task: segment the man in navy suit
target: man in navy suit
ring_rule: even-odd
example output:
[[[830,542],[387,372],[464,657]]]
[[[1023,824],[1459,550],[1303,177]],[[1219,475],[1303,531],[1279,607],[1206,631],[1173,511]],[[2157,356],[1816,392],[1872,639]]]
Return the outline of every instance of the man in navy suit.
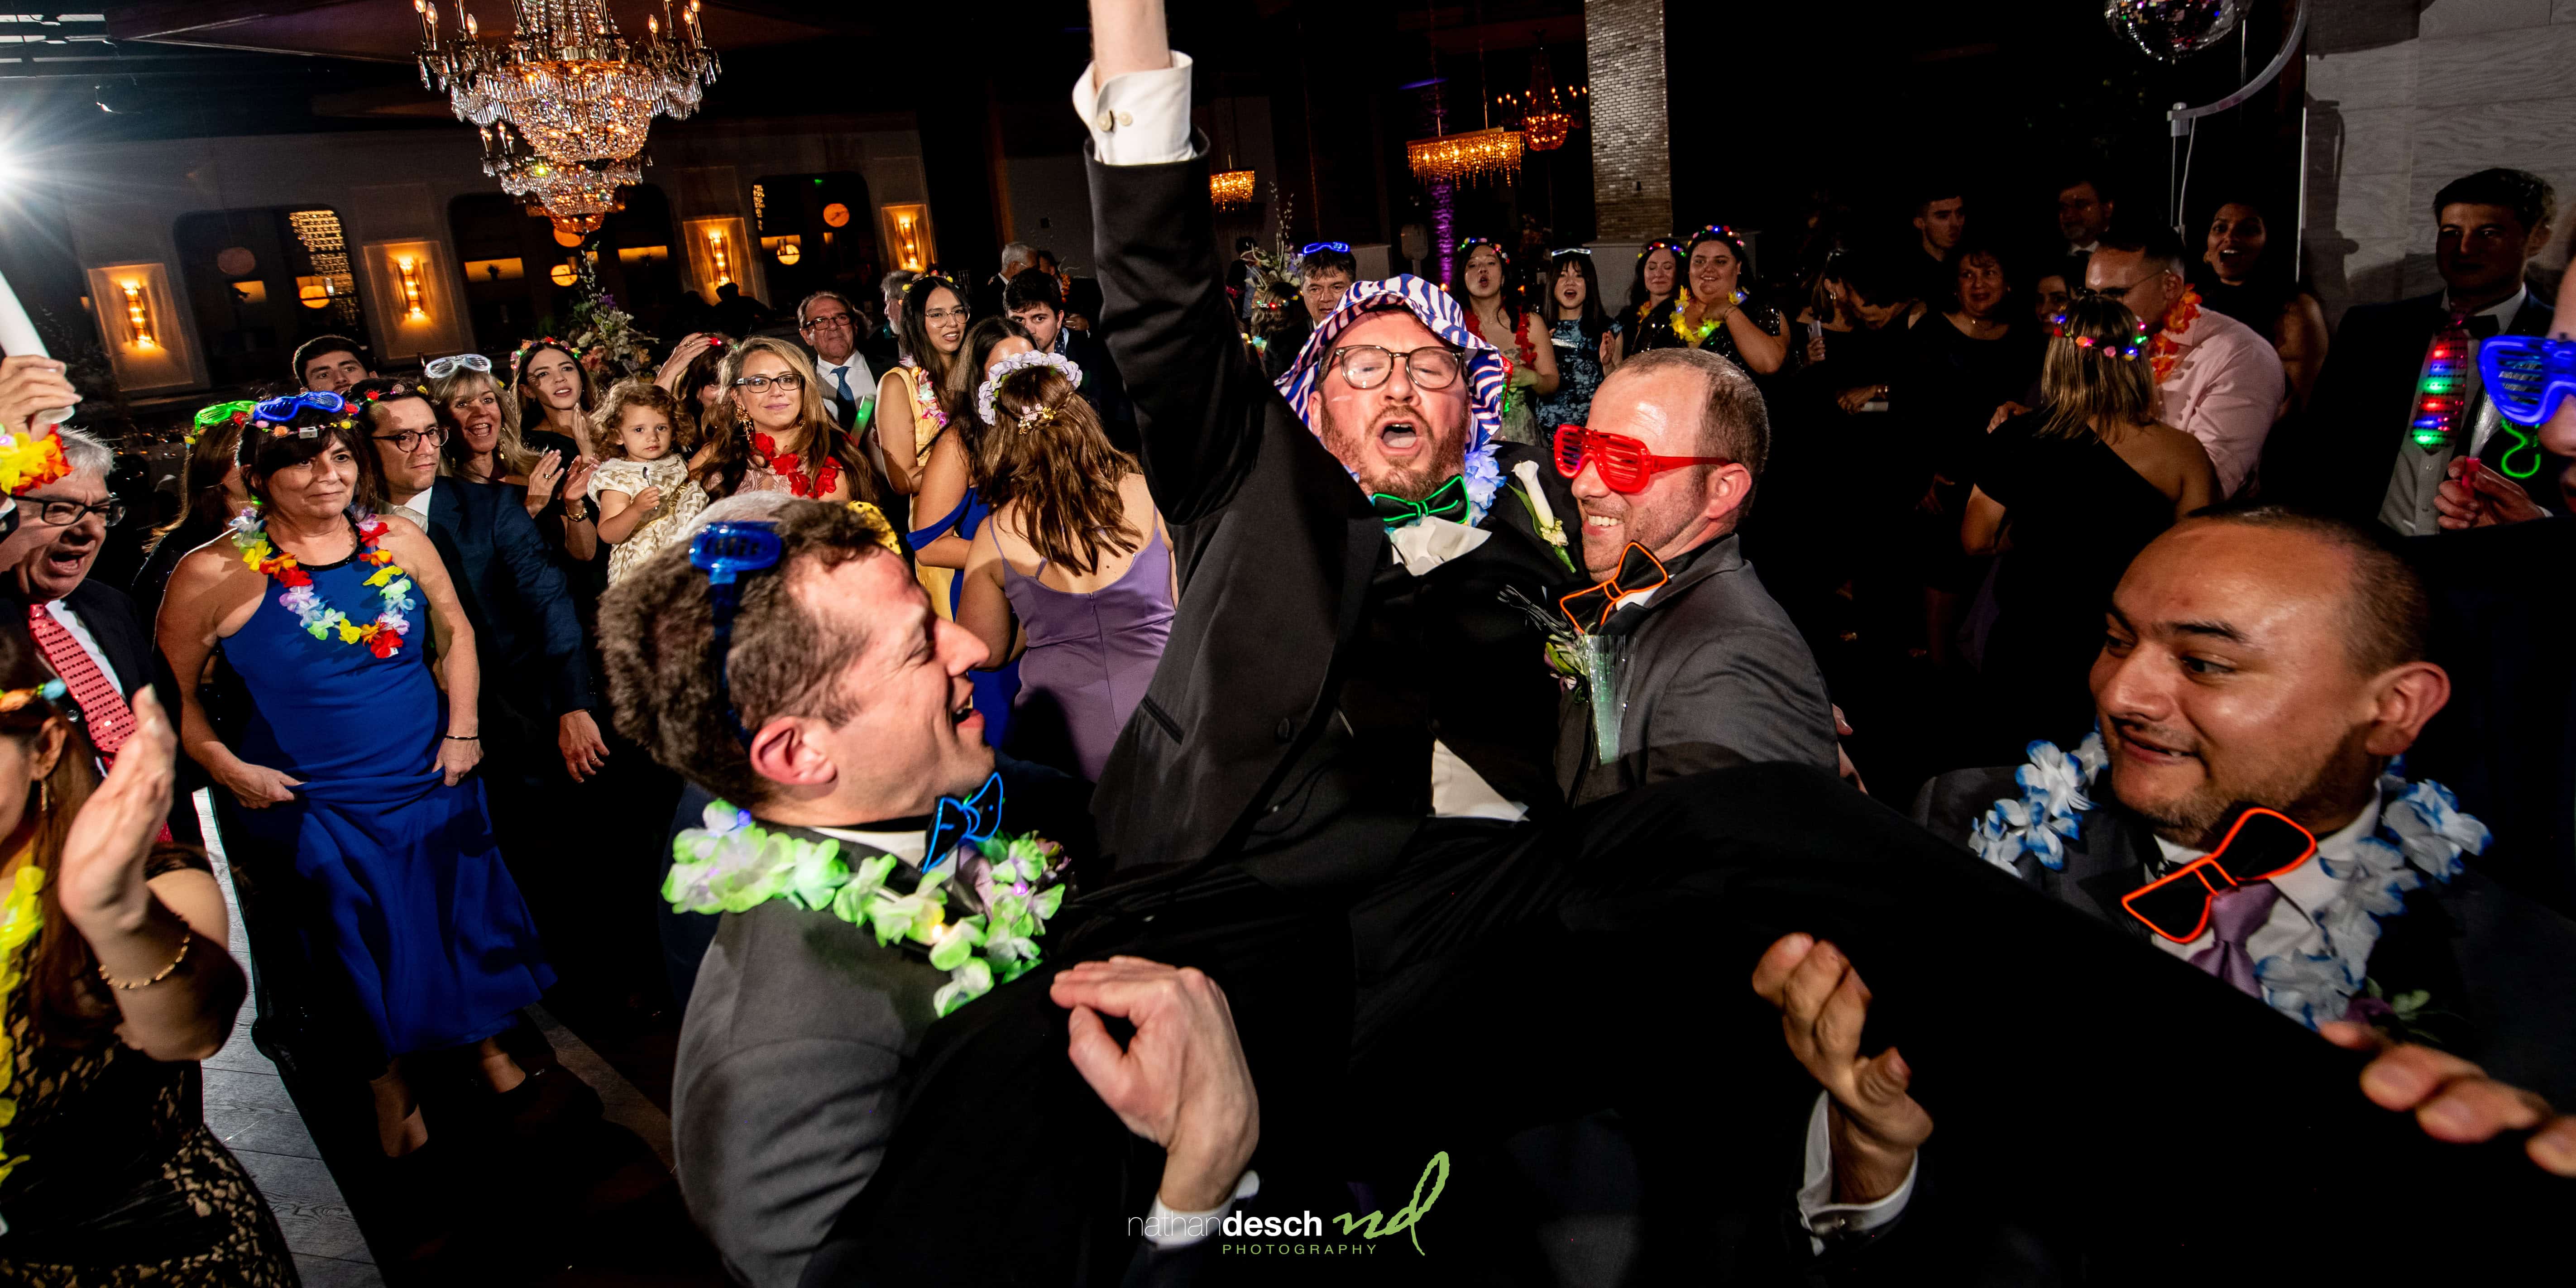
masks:
[[[2418,386],[2433,339],[2459,321],[2475,341],[2498,334],[2541,335],[2551,332],[2553,308],[2524,284],[2528,264],[2551,240],[2556,203],[2548,182],[2523,170],[2489,169],[2453,181],[2438,192],[2431,208],[2437,222],[2436,261],[2445,289],[2399,302],[2355,307],[2343,316],[2306,418],[2272,437],[2263,470],[2266,498],[2365,522],[2375,519],[2404,536],[2430,535],[2438,522],[2440,484],[2465,472],[2512,479],[2542,507],[2564,509],[2555,481],[2572,462],[2533,443],[2531,434],[2501,420],[2484,395],[2475,393],[2454,416],[2448,439],[2428,449],[2414,439]]]

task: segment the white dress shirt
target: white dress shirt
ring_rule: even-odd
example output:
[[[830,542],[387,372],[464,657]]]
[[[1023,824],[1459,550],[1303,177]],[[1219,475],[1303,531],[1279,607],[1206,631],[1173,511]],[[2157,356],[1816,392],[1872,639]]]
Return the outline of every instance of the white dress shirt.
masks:
[[[845,362],[832,363],[816,355],[816,369],[825,395],[836,402],[840,401],[840,383],[845,377],[853,400],[875,397],[877,381],[863,356],[854,348]]]
[[[426,533],[429,525],[428,517],[431,512],[432,498],[435,492],[436,482],[434,476],[431,483],[409,499],[395,504],[393,510],[411,520]]]

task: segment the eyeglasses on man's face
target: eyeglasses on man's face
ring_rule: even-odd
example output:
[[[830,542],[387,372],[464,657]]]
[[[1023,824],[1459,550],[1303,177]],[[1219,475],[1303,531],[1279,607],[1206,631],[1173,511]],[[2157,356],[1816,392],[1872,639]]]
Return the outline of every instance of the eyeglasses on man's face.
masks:
[[[423,430],[401,430],[391,434],[371,436],[373,441],[393,444],[400,453],[408,454],[413,451],[425,440],[434,446],[443,446],[450,436],[447,428],[441,426]]]
[[[803,330],[812,331],[839,329],[850,329],[854,324],[852,317],[846,313],[828,315],[816,315],[807,319],[803,325]]]
[[[1334,350],[1328,361],[1353,389],[1372,389],[1386,382],[1400,360],[1415,388],[1440,390],[1454,383],[1463,369],[1464,355],[1452,346],[1436,344],[1399,353],[1377,345],[1348,346]]]
[[[106,525],[112,528],[121,522],[125,512],[124,502],[113,498],[93,504],[70,500],[25,497],[20,499],[18,511],[22,516],[31,516],[37,521],[50,526],[68,526],[78,522],[86,515],[94,514],[102,517]]]
[[[765,392],[773,386],[791,392],[801,390],[805,382],[802,376],[792,372],[770,376],[746,376],[735,379],[732,383],[733,388],[746,388],[756,393]]]

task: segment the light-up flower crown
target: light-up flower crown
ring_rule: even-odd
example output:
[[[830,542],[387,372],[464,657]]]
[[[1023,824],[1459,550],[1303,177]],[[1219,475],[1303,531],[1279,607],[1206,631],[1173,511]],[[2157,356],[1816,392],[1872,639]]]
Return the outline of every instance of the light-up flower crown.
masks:
[[[2093,336],[2071,333],[2065,314],[2052,317],[2052,336],[2057,339],[2069,340],[2078,348],[2097,352],[2101,357],[2125,360],[2135,360],[2144,354],[2150,338],[2143,328],[2124,341],[2114,337],[2097,338]]]
[[[995,422],[996,414],[995,395],[999,384],[1019,371],[1042,366],[1053,367],[1061,373],[1068,384],[1078,388],[1083,379],[1080,365],[1066,358],[1049,352],[1032,351],[1012,355],[993,365],[977,391],[977,410],[983,423],[989,425]]]

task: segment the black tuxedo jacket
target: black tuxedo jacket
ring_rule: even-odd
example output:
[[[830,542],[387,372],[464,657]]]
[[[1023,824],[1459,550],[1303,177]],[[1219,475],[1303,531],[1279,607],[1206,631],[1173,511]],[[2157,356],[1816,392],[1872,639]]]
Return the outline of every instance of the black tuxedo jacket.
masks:
[[[2576,917],[2576,660],[2570,660],[2569,641],[2576,638],[2576,600],[2563,587],[2576,563],[2576,518],[2561,516],[2533,522],[2430,536],[2407,542],[2407,551],[2433,594],[2431,658],[2450,673],[2452,696],[2409,753],[2410,772],[2440,781],[2457,792],[2463,808],[2488,823],[2500,841],[2472,866],[2567,916]]]
[[[1063,356],[1080,366],[1084,377],[1079,391],[1095,412],[1110,442],[1120,450],[1134,454],[1140,449],[1134,406],[1111,351],[1104,341],[1089,333],[1068,328],[1061,333]]]
[[[116,674],[117,681],[129,701],[138,690],[155,681],[156,658],[150,625],[143,621],[132,597],[114,586],[95,579],[84,579],[64,600],[94,638]]]
[[[1218,854],[1261,853],[1264,879],[1316,879],[1363,870],[1401,849],[1423,817],[1351,806],[1369,785],[1316,760],[1352,672],[1360,667],[1376,604],[1392,560],[1387,535],[1363,492],[1264,378],[1243,347],[1220,280],[1202,157],[1163,165],[1089,167],[1107,338],[1135,400],[1144,469],[1174,539],[1183,593],[1159,669],[1106,765],[1094,802],[1104,849],[1122,868],[1193,861]],[[1432,705],[1436,734],[1506,796],[1545,812],[1557,802],[1551,767],[1557,688],[1544,669],[1535,624],[1516,629],[1481,616],[1475,627],[1449,630],[1459,608],[1486,609],[1505,582],[1539,601],[1573,576],[1539,535],[1524,505],[1499,493],[1484,526],[1496,534],[1476,552],[1421,578],[1421,617],[1439,642],[1404,660],[1425,684],[1450,685],[1462,700]],[[1577,511],[1551,465],[1539,472],[1560,515]],[[1503,469],[1539,454],[1505,443]]]
[[[593,696],[582,632],[570,589],[516,490],[506,485],[473,483],[450,477],[439,479],[431,495],[429,535],[438,548],[476,636],[484,694],[516,705],[531,723],[590,708]]]
[[[2367,523],[2377,520],[2395,460],[2409,445],[2408,426],[2426,347],[2450,319],[2441,291],[2394,303],[2356,306],[2343,316],[2306,415],[2271,438],[2262,469],[2266,498],[2321,510]],[[2554,481],[2574,460],[2544,453],[2539,472],[2523,482],[2536,501],[2555,510],[2564,506]],[[2545,335],[2554,317],[2553,308],[2533,292],[2504,329],[2511,335]],[[2506,426],[2498,431],[2480,454],[2492,466],[2518,441]]]

